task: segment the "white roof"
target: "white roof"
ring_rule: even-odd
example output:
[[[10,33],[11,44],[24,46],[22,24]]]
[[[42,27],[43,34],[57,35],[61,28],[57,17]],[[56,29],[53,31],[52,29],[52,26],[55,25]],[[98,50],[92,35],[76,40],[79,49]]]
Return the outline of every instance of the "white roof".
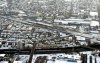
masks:
[[[76,35],[78,41],[79,40],[85,40],[85,37],[77,36]]]
[[[96,16],[97,15],[98,17],[98,12],[90,12],[91,17],[92,16]]]
[[[67,36],[65,35],[67,34],[61,33],[59,34],[63,37]]]
[[[84,51],[82,52],[79,53],[86,54],[92,54],[93,51]]]
[[[89,25],[94,26],[99,26],[99,22],[97,21],[91,21],[91,24]]]
[[[53,22],[59,22],[57,23],[61,22],[63,24],[68,24],[68,22],[63,20],[56,20]]]
[[[11,25],[12,24],[8,25],[7,29],[9,29],[13,26]]]
[[[29,27],[29,30],[32,30],[33,27]]]
[[[19,13],[26,13],[23,11],[19,10]]]
[[[4,57],[6,55],[4,54],[0,54],[0,57]]]
[[[84,19],[64,19],[67,21],[84,21]]]
[[[8,61],[0,61],[0,63],[8,63]]]
[[[90,22],[85,21],[82,19],[66,19],[64,20],[57,20],[53,21],[56,22],[60,23],[61,22],[63,24],[73,23],[80,24],[90,24]]]
[[[15,61],[12,63],[22,63],[22,61]]]

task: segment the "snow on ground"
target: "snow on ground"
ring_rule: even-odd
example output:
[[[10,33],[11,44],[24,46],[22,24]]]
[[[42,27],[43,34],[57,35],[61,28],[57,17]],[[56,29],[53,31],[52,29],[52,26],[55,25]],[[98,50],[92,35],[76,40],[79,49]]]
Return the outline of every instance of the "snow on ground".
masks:
[[[46,62],[49,63],[77,63],[77,60],[76,62],[70,61],[71,62],[67,61],[67,58],[66,60],[60,59],[56,59],[60,57],[62,57],[60,58],[66,57],[71,59],[72,57],[72,61],[74,59],[80,59],[80,57],[77,53],[76,55],[74,54],[75,55],[71,54],[65,54],[61,53],[63,54],[39,54],[33,55],[32,63],[35,63],[36,58],[40,56],[47,56],[48,61]],[[18,62],[19,63],[26,63],[24,62],[28,61],[29,55],[19,55],[20,59],[18,61],[14,61],[14,63]],[[52,60],[52,57],[56,57],[55,61]],[[76,56],[78,57],[75,57]]]

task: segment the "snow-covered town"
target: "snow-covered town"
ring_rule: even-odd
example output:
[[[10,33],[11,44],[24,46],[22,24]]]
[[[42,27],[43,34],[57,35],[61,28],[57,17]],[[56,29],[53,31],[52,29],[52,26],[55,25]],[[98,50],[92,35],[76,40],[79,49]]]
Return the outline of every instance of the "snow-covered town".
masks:
[[[0,63],[100,63],[100,1],[98,0],[0,0]]]

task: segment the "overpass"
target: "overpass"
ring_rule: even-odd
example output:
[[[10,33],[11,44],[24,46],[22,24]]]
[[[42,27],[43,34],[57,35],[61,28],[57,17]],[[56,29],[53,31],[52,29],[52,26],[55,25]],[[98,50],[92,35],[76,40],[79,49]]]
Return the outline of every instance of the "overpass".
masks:
[[[39,49],[35,49],[35,54],[47,54],[60,53],[65,53],[78,52],[87,51],[91,51],[100,50],[99,47],[100,49],[100,45],[92,45],[88,47],[86,46],[82,46],[74,47],[60,48],[49,48],[41,49],[43,48]],[[30,54],[31,52],[31,50],[29,49],[20,50],[18,49],[0,49],[0,54]]]

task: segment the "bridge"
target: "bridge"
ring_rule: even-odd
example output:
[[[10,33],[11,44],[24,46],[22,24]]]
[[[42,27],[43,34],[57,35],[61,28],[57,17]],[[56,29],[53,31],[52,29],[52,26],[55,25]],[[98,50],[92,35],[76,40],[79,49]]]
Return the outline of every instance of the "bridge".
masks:
[[[100,45],[93,45],[89,46],[82,46],[74,47],[60,48],[50,48],[46,49],[48,48],[42,49],[35,49],[35,54],[47,54],[60,53],[65,53],[78,52],[87,51],[91,51],[100,50],[99,47],[100,49]],[[30,54],[31,52],[31,50],[29,49],[20,50],[18,49],[0,49],[0,54]]]

